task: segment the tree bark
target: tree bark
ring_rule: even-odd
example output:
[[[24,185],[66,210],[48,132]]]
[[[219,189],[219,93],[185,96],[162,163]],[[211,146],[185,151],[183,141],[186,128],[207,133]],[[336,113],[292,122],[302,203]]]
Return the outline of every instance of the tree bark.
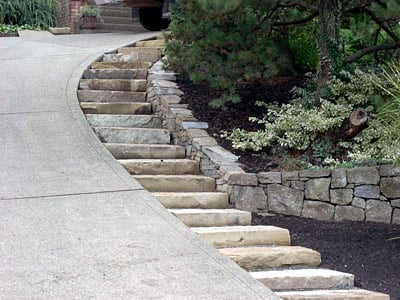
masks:
[[[354,136],[363,129],[366,124],[368,120],[368,113],[365,109],[361,108],[356,108],[351,114],[349,118],[349,127],[346,133],[349,137],[353,137]]]
[[[341,49],[339,35],[341,20],[341,0],[320,0],[320,12],[319,16],[320,30],[318,42],[319,46],[318,56],[319,62],[318,69],[317,92],[317,102],[320,98],[324,98],[326,94],[326,86],[331,72],[338,69],[341,65]]]

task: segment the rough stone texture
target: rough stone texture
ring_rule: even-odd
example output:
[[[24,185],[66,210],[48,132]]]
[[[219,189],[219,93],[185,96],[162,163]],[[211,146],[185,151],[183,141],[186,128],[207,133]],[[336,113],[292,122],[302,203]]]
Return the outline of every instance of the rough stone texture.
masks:
[[[233,226],[231,227],[211,227],[193,228],[193,231],[200,235],[200,237],[208,242],[215,247],[219,248],[226,247],[239,247],[260,245],[269,246],[290,246],[290,235],[287,229],[271,226]]]
[[[398,208],[400,208],[400,199],[394,199],[396,200],[392,200],[391,203],[392,206]]]
[[[55,35],[68,34],[72,33],[71,32],[71,28],[69,27],[50,27],[49,29],[49,33],[50,32]]]
[[[332,173],[331,182],[331,187],[334,188],[345,188],[347,184],[347,179],[346,170],[344,169],[334,169],[330,172]]]
[[[234,248],[228,248],[220,249],[220,252],[227,256],[240,266],[246,270],[263,269],[303,265],[313,267],[319,266],[321,262],[321,258],[319,253],[310,249],[297,246],[280,246],[276,247],[256,247]]]
[[[110,69],[88,69],[84,71],[83,76],[84,79],[97,79],[95,78],[102,79],[146,79],[147,75],[147,69],[127,69],[129,70],[119,69],[114,70]]]
[[[352,202],[353,198],[353,190],[351,189],[333,189],[335,190],[330,190],[330,197],[331,203],[342,205],[346,205]]]
[[[304,207],[302,212],[302,216],[305,217],[312,218],[320,220],[332,220],[334,215],[335,209],[336,208],[332,205],[327,203],[315,201],[304,201]]]
[[[258,179],[256,174],[242,172],[242,173],[230,173],[227,179],[227,183],[231,185],[251,186],[257,186],[258,184]]]
[[[325,202],[329,202],[329,190],[331,179],[327,178],[319,178],[315,179],[310,179],[310,180],[306,182],[305,189],[305,195],[306,199],[317,200],[323,201]]]
[[[305,183],[302,181],[291,181],[290,187],[292,187],[292,188],[304,191],[305,189]]]
[[[208,209],[204,210],[194,209],[170,209],[169,211],[177,217],[181,221],[186,225],[190,227],[203,227],[226,226],[234,226],[238,225],[245,226],[249,226],[251,223],[251,213],[233,209]]]
[[[348,183],[361,184],[378,184],[380,180],[379,171],[375,168],[372,167],[368,168],[360,168],[348,169],[347,172]]]
[[[153,115],[120,115],[98,114],[87,114],[86,117],[90,126],[111,127],[123,127],[146,128],[162,128],[162,122],[161,118]]]
[[[346,273],[325,269],[296,269],[292,270],[280,270],[266,271],[252,272],[251,275],[268,287],[273,290],[291,290],[314,289],[325,289],[346,288],[350,288],[354,287],[354,275]]]
[[[334,219],[340,221],[344,220],[357,221],[363,221],[365,217],[365,214],[364,209],[352,206],[336,206],[336,209]]]
[[[201,209],[222,209],[227,208],[229,204],[228,199],[228,195],[225,193],[208,192],[200,193],[184,193],[165,192],[163,193],[152,193],[152,196],[156,198],[163,206],[167,208],[184,209],[194,208]]]
[[[228,165],[236,163],[238,159],[238,157],[220,146],[205,146],[207,147],[203,147],[202,151],[206,154],[211,161],[217,165],[221,166],[222,165]]]
[[[267,210],[267,197],[264,192],[263,188],[259,187],[250,187],[234,186],[230,194],[230,200],[233,205],[237,208],[242,210],[254,212],[263,211]]]
[[[368,200],[366,203],[366,221],[389,223],[391,222],[392,212],[392,208],[390,204],[390,203],[377,200]]]
[[[151,107],[149,103],[107,103],[85,102],[80,103],[82,111],[86,114],[113,114],[126,115],[143,114],[147,114],[151,111]]]
[[[117,159],[176,159],[185,157],[185,151],[184,147],[172,145],[165,145],[133,144],[117,144],[107,143],[103,145],[112,153],[112,155]]]
[[[135,92],[113,91],[91,90],[78,90],[78,99],[82,102],[145,102],[146,98],[146,92]]]
[[[392,166],[394,165],[381,165],[379,168],[379,170],[380,176],[385,177],[393,176],[397,176],[400,175],[400,166],[394,167]]]
[[[326,290],[304,291],[276,292],[276,294],[284,300],[302,300],[307,299],[330,300],[389,300],[390,298],[388,295],[381,293],[374,292],[366,290],[359,289],[343,290],[339,289],[337,290]]]
[[[295,171],[291,172],[282,172],[282,181],[295,180],[299,180],[299,172]]]
[[[199,174],[199,163],[193,160],[187,159],[124,159],[119,161],[124,168],[131,174],[145,174],[149,175],[151,174],[158,175],[156,174],[173,175],[196,174]]]
[[[290,215],[301,216],[301,211],[303,206],[304,192],[291,188],[282,186],[277,184],[268,185],[267,191],[268,201],[268,205],[269,211],[286,215]]]
[[[268,184],[277,183],[281,183],[282,181],[282,177],[280,172],[261,172],[257,174],[259,182],[261,183]]]
[[[305,170],[299,172],[299,176],[303,178],[314,178],[329,177],[331,173],[331,171],[329,170]]]
[[[97,134],[101,141],[108,143],[123,143],[132,144],[133,142],[137,144],[169,144],[170,140],[170,137],[167,131],[163,129],[136,128],[120,128],[98,127],[93,127],[94,132]]]
[[[400,209],[394,209],[393,214],[392,220],[392,224],[400,224]]]
[[[391,177],[389,178],[382,178],[381,181],[380,187],[382,194],[383,194],[388,198],[392,199],[396,198],[400,198],[400,177]]]
[[[94,69],[139,69],[146,68],[146,69],[150,67],[152,63],[150,62],[141,61],[123,62],[110,62],[103,61],[99,62],[94,62],[91,64],[91,68]]]
[[[373,185],[362,185],[360,186],[356,186],[354,190],[354,196],[363,198],[372,199],[379,199],[380,195],[380,191],[379,186]]]
[[[363,208],[363,210],[366,206],[366,201],[363,199],[362,198],[354,197],[352,202],[352,206],[360,208]]]

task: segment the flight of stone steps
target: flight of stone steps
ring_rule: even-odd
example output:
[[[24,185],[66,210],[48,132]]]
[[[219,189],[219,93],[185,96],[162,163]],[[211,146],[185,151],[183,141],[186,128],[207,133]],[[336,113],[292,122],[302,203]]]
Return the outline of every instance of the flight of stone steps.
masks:
[[[288,230],[271,226],[251,226],[251,213],[229,208],[228,195],[215,191],[215,180],[201,174],[198,162],[185,158],[185,147],[171,145],[169,132],[163,127],[161,117],[152,114],[151,103],[146,102],[146,80],[148,68],[162,57],[164,49],[163,39],[158,39],[138,42],[131,46],[118,49],[116,53],[104,54],[102,60],[91,64],[90,68],[85,71],[79,85],[78,96],[81,107],[87,118],[89,124],[104,145],[137,181],[173,214],[202,238],[231,259],[283,299],[345,299],[388,300],[387,295],[354,288],[354,276],[350,274],[318,268],[322,259],[317,251],[297,246],[290,246],[290,236]]]

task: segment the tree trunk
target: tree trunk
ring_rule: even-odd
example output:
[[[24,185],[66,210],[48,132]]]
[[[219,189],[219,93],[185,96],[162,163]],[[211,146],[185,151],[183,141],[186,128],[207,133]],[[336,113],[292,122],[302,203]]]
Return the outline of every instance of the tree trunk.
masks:
[[[340,42],[339,34],[341,22],[341,0],[320,0],[320,11],[319,18],[320,28],[318,44],[319,48],[318,57],[319,62],[318,67],[317,94],[317,102],[319,102],[320,98],[324,98],[327,94],[326,85],[331,72],[339,69],[342,63],[341,47]]]
[[[348,137],[352,137],[354,136],[364,128],[368,120],[368,113],[365,109],[361,108],[356,108],[351,114],[349,118],[349,127],[346,133]]]

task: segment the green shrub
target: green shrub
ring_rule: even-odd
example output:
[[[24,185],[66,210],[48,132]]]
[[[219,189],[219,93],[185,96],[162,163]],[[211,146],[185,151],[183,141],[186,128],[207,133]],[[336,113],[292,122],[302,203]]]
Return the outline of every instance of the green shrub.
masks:
[[[275,43],[272,38],[272,19],[269,13],[273,4],[271,1],[259,0],[228,1],[224,0],[177,0],[172,10],[171,23],[170,28],[172,32],[170,39],[167,45],[167,52],[169,67],[181,72],[185,72],[189,74],[191,80],[195,82],[206,81],[210,83],[212,87],[226,92],[226,96],[215,102],[216,106],[222,106],[227,101],[239,101],[235,93],[236,87],[243,82],[262,77],[266,78],[277,74],[282,58]]]
[[[56,18],[57,4],[55,0],[15,0],[11,1],[7,0],[0,0],[0,23],[16,25],[29,25],[35,28],[41,28],[46,29],[49,27],[54,26]]]

